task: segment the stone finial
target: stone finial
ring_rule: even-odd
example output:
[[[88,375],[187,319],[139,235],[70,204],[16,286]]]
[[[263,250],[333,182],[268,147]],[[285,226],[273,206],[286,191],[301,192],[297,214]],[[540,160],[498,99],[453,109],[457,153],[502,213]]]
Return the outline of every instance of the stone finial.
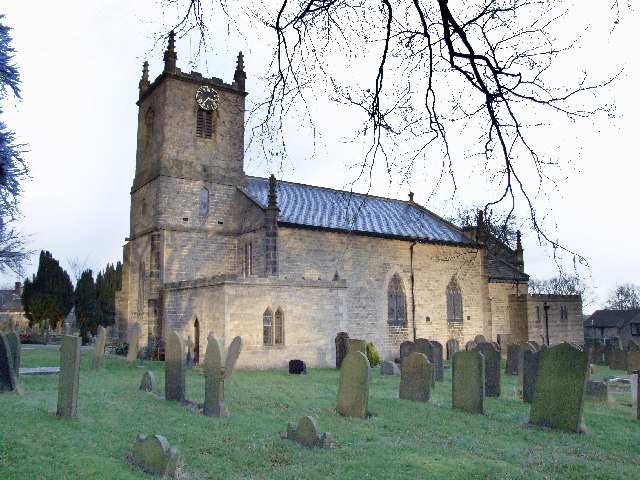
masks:
[[[176,70],[177,56],[175,49],[175,34],[173,30],[169,34],[168,43],[168,47],[164,54],[164,59],[165,65],[164,72],[171,72]]]
[[[276,179],[275,177],[272,173],[269,179],[269,181],[268,208],[277,208],[277,198],[276,183]]]
[[[164,475],[168,477],[175,477],[179,468],[183,464],[183,459],[179,452],[175,447],[171,447],[166,438],[160,435],[149,436],[140,434],[138,437],[134,447],[131,462],[154,474]]]
[[[238,53],[237,64],[236,70],[234,76],[234,81],[239,89],[245,91],[245,81],[247,77],[244,71],[243,55],[241,51]]]
[[[520,271],[524,271],[523,250],[521,239],[521,232],[518,230],[516,233],[516,254],[517,262],[516,266]]]
[[[139,90],[140,95],[144,94],[148,89],[150,85],[149,78],[149,68],[148,70],[149,64],[146,60],[143,64],[143,68],[142,77],[139,83]]]
[[[483,243],[487,241],[487,234],[486,227],[484,219],[484,214],[483,210],[478,210],[477,222],[476,235],[476,241]]]
[[[409,194],[409,201],[413,203],[414,201],[414,193],[410,191]]]
[[[326,432],[321,436],[317,422],[312,416],[304,416],[298,423],[297,427],[291,422],[288,423],[287,430],[287,438],[296,441],[301,444],[308,447],[319,446],[317,447],[325,448],[329,446],[330,440],[330,433]]]

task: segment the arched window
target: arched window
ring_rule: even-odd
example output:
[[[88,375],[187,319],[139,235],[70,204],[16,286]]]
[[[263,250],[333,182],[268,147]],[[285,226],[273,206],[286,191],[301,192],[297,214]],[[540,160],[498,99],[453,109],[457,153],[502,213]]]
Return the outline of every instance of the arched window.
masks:
[[[446,290],[447,302],[447,320],[450,322],[463,322],[462,299],[460,288],[457,281],[454,276],[449,283]]]
[[[388,325],[405,325],[407,322],[405,295],[401,280],[396,273],[391,279],[388,286]]]
[[[273,336],[273,314],[270,308],[267,308],[263,314],[263,345],[271,345]]]
[[[284,315],[282,309],[278,308],[275,313],[274,330],[274,339],[273,343],[276,345],[284,345]]]
[[[199,211],[201,215],[205,215],[208,213],[209,209],[209,193],[208,188],[204,187],[200,190],[199,197]]]

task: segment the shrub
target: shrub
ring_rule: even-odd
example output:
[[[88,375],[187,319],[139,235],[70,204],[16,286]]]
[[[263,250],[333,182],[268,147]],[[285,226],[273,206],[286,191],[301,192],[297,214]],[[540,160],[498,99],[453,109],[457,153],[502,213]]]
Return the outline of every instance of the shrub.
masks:
[[[126,342],[120,342],[115,345],[115,354],[120,355],[126,355],[128,354],[129,344]]]
[[[380,356],[372,342],[368,342],[366,346],[366,354],[368,359],[371,366],[376,366],[379,364],[380,360]]]

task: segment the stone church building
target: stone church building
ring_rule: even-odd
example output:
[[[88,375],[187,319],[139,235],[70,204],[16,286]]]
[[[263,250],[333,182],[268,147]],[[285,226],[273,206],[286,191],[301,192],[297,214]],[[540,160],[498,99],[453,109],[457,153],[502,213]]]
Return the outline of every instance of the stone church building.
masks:
[[[520,238],[515,251],[488,236],[480,216],[477,227],[462,230],[412,201],[395,200],[245,175],[244,166],[245,71],[241,52],[232,83],[179,70],[172,33],[164,57],[164,71],[151,83],[146,61],[140,83],[136,167],[131,194],[130,233],[123,250],[123,288],[117,295],[116,330],[123,339],[136,323],[142,332],[140,347],[161,347],[170,332],[177,331],[193,343],[194,356],[202,362],[209,332],[220,338],[227,346],[236,335],[243,337],[243,350],[237,365],[242,368],[283,368],[292,359],[302,359],[310,366],[335,366],[335,336],[340,332],[373,342],[383,359],[398,357],[400,342],[422,337],[445,343],[455,338],[462,346],[479,334],[495,341],[539,339],[540,317],[535,318],[535,299],[528,294]],[[567,299],[572,308],[564,323],[558,322],[564,340],[581,341],[582,323],[574,299]],[[561,308],[566,299],[547,299]],[[578,339],[574,338],[573,322],[577,324]]]

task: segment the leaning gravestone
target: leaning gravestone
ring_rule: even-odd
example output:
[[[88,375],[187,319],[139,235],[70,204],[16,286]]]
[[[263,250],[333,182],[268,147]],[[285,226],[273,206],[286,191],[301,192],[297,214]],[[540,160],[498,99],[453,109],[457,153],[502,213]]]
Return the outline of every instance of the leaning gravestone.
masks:
[[[487,342],[477,344],[476,350],[483,354],[485,366],[485,395],[488,397],[499,397],[501,392],[501,370],[500,366],[501,358],[501,354],[492,343],[485,343]]]
[[[485,393],[484,386],[485,382],[484,377],[484,358],[482,354],[476,350],[470,351],[461,351],[456,353],[453,358],[452,377],[452,407],[461,410],[472,413],[484,414],[484,405]]]
[[[20,338],[18,333],[15,329],[11,329],[7,336],[7,339],[12,356],[12,366],[16,380],[19,376],[19,372],[21,356],[21,345]]]
[[[340,368],[343,360],[347,353],[347,346],[346,341],[348,338],[348,333],[344,332],[339,332],[335,338],[336,352],[336,368]]]
[[[532,403],[535,391],[536,378],[537,378],[540,353],[539,351],[525,350],[523,356],[523,401],[526,403]]]
[[[185,354],[186,346],[184,340],[178,332],[174,331],[168,336],[165,354],[165,399],[174,401],[185,402],[186,374],[186,358]]]
[[[567,343],[563,343],[546,349],[541,352],[534,396],[530,413],[530,424],[554,428],[576,433],[580,432],[582,428],[582,416],[585,394],[585,390],[589,368],[588,353]]]
[[[179,452],[175,447],[171,447],[166,438],[160,435],[149,436],[147,435],[139,435],[136,442],[131,459],[132,463],[155,475],[162,475],[168,477],[175,477],[179,467],[183,464],[183,459]]]
[[[203,414],[207,416],[222,417],[228,417],[229,413],[224,403],[224,380],[230,378],[233,372],[242,347],[242,337],[236,336],[231,343],[227,353],[221,340],[210,334],[208,338],[208,343],[205,358],[204,370],[205,380],[205,399],[203,409]]]
[[[341,415],[345,416],[365,418],[368,414],[367,410],[370,381],[370,367],[369,362],[365,354],[359,351],[350,351],[344,359],[340,372],[337,406],[336,410]]]
[[[81,338],[74,336],[62,336],[61,347],[58,400],[57,415],[61,417],[68,418],[76,417],[79,382],[79,374],[81,347]]]
[[[128,342],[128,351],[126,359],[127,363],[133,363],[136,361],[138,353],[138,345],[140,333],[140,325],[137,323],[133,324],[129,333]]]
[[[147,392],[156,393],[156,381],[153,372],[147,371],[143,376],[141,382],[140,389]]]
[[[17,378],[15,372],[14,373],[13,359],[9,343],[4,333],[0,330],[0,391],[14,391],[17,387]]]
[[[101,364],[104,351],[106,344],[106,330],[103,326],[99,326],[98,329],[96,342],[94,348],[92,360],[92,370],[98,370]]]
[[[407,356],[404,360],[401,372],[401,377],[399,391],[399,398],[427,402],[430,397],[431,380],[433,373],[433,366],[428,360],[427,356],[421,353],[414,352]]]
[[[310,416],[304,416],[298,423],[297,427],[291,422],[288,423],[287,428],[287,438],[296,441],[301,444],[308,447],[319,446],[317,447],[325,448],[329,446],[330,438],[330,434],[327,432],[320,436],[320,430],[316,420]]]

